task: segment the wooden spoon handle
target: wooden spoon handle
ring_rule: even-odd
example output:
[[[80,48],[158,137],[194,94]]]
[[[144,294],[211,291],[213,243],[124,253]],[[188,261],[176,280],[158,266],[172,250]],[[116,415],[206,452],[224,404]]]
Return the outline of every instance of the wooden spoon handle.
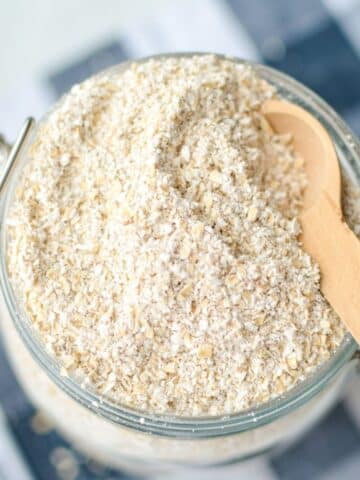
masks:
[[[303,232],[301,238],[304,248],[319,265],[321,273],[321,291],[347,327],[357,342],[360,343],[360,241],[350,229],[343,219],[341,210],[336,205],[326,192],[322,192],[317,203],[302,214],[301,219]]]

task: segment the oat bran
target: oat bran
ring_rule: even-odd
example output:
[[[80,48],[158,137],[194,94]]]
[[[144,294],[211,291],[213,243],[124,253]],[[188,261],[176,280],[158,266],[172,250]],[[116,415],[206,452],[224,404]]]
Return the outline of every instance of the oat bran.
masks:
[[[76,377],[83,385],[116,402],[152,412],[186,415],[225,414],[249,408],[283,393],[301,381],[332,354],[346,333],[341,323],[319,291],[319,269],[302,250],[297,238],[300,230],[297,218],[306,181],[302,162],[292,149],[291,137],[273,134],[260,112],[261,103],[277,93],[250,67],[209,55],[135,63],[122,74],[104,74],[76,85],[40,127],[17,190],[8,222],[9,240],[7,255],[10,277],[28,316],[40,334],[48,351],[62,362],[62,374]],[[356,231],[360,226],[354,191],[343,206]]]

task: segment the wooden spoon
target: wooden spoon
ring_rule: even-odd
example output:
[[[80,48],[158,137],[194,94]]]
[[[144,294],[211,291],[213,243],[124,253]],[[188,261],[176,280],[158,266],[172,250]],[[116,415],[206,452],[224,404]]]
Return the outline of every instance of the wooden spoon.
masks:
[[[317,119],[302,108],[294,104],[278,100],[268,100],[263,106],[263,113],[274,131],[281,134],[286,133],[292,133],[295,151],[304,159],[308,181],[308,185],[305,192],[303,210],[300,216],[302,231],[301,240],[304,250],[319,264],[321,275],[321,291],[358,343],[360,343],[360,242],[345,222],[342,215],[341,202],[341,177],[338,159],[333,143],[327,132]]]

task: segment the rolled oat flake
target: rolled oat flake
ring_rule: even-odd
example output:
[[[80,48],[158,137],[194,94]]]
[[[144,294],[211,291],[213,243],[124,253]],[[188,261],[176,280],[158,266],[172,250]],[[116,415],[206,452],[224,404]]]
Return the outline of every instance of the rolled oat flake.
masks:
[[[61,374],[78,379],[81,384],[118,403],[152,412],[192,415],[232,413],[255,406],[287,391],[314,371],[341,344],[345,331],[340,321],[319,291],[319,269],[300,247],[298,216],[306,183],[302,160],[294,153],[291,136],[274,134],[261,113],[261,104],[277,92],[248,65],[238,65],[229,60],[205,55],[192,57],[152,60],[134,65],[120,73],[104,73],[75,86],[40,125],[15,195],[8,221],[9,238],[7,259],[11,280],[31,322],[39,332],[48,352],[61,361]],[[344,213],[357,234],[360,230],[359,193],[345,181]]]

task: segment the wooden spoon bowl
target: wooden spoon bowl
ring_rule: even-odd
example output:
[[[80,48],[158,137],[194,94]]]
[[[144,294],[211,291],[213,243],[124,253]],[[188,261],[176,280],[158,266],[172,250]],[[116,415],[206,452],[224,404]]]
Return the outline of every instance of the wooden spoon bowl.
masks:
[[[280,100],[268,100],[263,106],[263,112],[274,131],[281,134],[286,133],[291,133],[293,137],[293,144],[296,151],[304,160],[308,183],[304,196],[303,210],[300,216],[302,231],[300,240],[304,249],[320,267],[321,277],[320,288],[325,297],[351,333],[357,342],[360,343],[360,241],[350,229],[343,218],[341,204],[341,177],[338,159],[332,140],[327,132],[317,119],[304,109],[294,104]]]

